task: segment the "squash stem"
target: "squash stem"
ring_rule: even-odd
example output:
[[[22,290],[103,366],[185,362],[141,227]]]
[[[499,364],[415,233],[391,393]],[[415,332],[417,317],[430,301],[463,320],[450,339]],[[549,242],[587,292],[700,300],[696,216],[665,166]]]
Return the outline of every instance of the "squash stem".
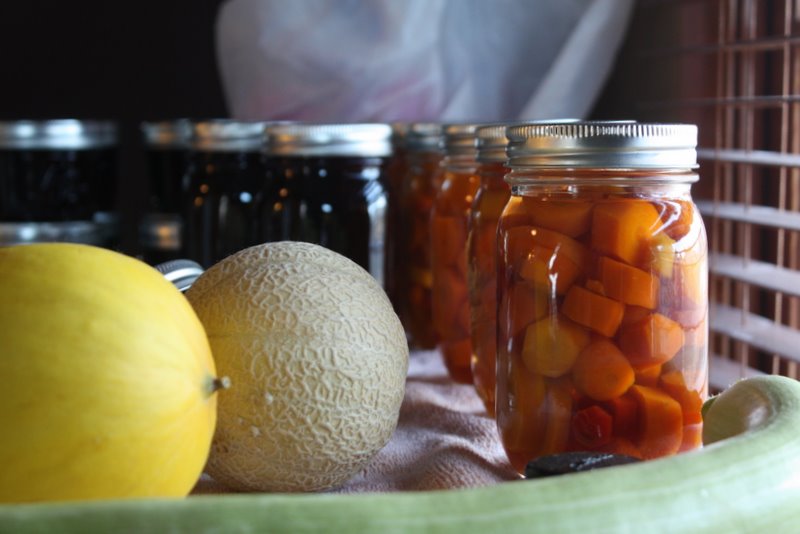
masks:
[[[229,388],[231,384],[229,377],[225,376],[221,377],[216,377],[211,381],[210,394],[212,394],[220,390],[224,390]]]

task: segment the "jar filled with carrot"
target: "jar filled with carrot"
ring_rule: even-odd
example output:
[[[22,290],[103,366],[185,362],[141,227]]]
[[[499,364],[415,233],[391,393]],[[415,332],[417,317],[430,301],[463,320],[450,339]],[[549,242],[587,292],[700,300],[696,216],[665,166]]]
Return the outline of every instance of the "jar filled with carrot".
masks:
[[[439,339],[439,348],[450,376],[456,382],[472,384],[471,359],[470,310],[467,286],[467,245],[469,213],[480,182],[477,173],[475,126],[470,124],[455,124],[444,127],[445,156],[442,165],[442,179],[434,201],[431,219],[431,260],[433,279],[432,307],[434,328]]]
[[[508,458],[521,473],[529,460],[551,453],[582,450],[616,453],[651,459],[701,447],[702,426],[701,405],[707,397],[707,247],[704,227],[689,190],[696,180],[696,126],[687,125],[644,124],[625,122],[589,122],[583,123],[513,126],[507,129],[511,196],[500,218],[498,229],[498,323],[497,423]]]
[[[399,312],[397,284],[397,271],[404,268],[405,260],[400,256],[398,238],[401,232],[400,221],[401,208],[400,200],[403,184],[408,175],[408,167],[405,140],[408,131],[409,123],[392,123],[392,155],[387,167],[385,185],[388,195],[386,218],[386,227],[384,273],[384,288],[396,312]]]
[[[413,123],[408,128],[405,145],[408,169],[406,178],[402,180],[400,200],[401,209],[398,217],[397,248],[395,253],[401,265],[395,264],[394,284],[398,311],[412,349],[436,349],[438,339],[432,322],[432,299],[433,277],[431,266],[431,248],[430,223],[434,200],[442,179],[440,164],[443,158],[442,125],[435,123]]]
[[[489,414],[493,416],[495,408],[496,321],[497,303],[496,238],[498,222],[503,209],[510,196],[510,188],[504,180],[507,142],[504,124],[480,126],[476,131],[478,173],[480,184],[470,211],[467,263],[468,283],[471,316],[470,325],[472,348],[471,367],[474,385]]]

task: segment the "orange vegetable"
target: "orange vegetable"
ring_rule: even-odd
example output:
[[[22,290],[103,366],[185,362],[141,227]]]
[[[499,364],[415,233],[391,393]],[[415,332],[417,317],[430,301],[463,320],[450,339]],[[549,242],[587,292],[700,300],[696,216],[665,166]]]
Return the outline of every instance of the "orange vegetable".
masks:
[[[600,339],[591,343],[580,353],[573,366],[572,371],[573,383],[578,391],[596,400],[603,401],[609,400],[623,395],[634,382],[634,371],[624,354],[611,342],[604,339]]]
[[[529,325],[543,318],[547,312],[548,297],[546,292],[537,289],[527,282],[522,281],[513,284],[503,296],[503,302],[500,309],[504,316],[500,318],[500,324],[506,337],[514,337]]]
[[[564,234],[538,227],[532,227],[531,235],[533,243],[538,246],[552,250],[556,256],[563,256],[582,268],[590,261],[590,254],[588,249],[581,243]]]
[[[613,416],[613,432],[615,436],[632,438],[638,434],[638,403],[630,394],[626,394],[608,401],[604,404],[607,410]]]
[[[631,389],[631,394],[638,404],[640,436],[637,445],[644,458],[649,459],[673,454],[679,451],[683,438],[683,418],[680,404],[661,390],[638,385],[633,385]]]
[[[688,234],[695,218],[695,209],[693,203],[687,200],[663,200],[654,204],[659,212],[662,222],[664,226],[664,230],[671,239],[678,241]]]
[[[616,436],[611,439],[609,443],[602,447],[597,447],[597,452],[625,455],[640,459],[642,459],[642,455],[638,448],[628,439],[621,437],[616,437]]]
[[[637,323],[632,324],[620,329],[618,340],[619,347],[635,367],[642,367],[658,364],[662,364],[668,361],[679,351],[683,344],[684,338],[683,330],[679,324],[661,314],[655,313]]]
[[[658,303],[659,285],[659,279],[647,272],[607,257],[602,257],[599,261],[599,277],[606,296],[630,305],[638,306],[649,309],[655,309]]]
[[[433,265],[454,265],[458,263],[466,263],[467,222],[464,217],[442,216],[432,216],[431,221],[431,256]]]
[[[655,364],[641,367],[637,367],[634,369],[635,373],[635,383],[641,385],[652,387],[657,387],[662,368],[662,364]]]
[[[578,286],[572,286],[567,293],[562,305],[562,310],[565,315],[577,323],[587,327],[607,337],[613,337],[621,323],[624,312],[624,305],[617,301],[594,293]]]
[[[589,334],[585,330],[563,317],[559,316],[548,316],[527,327],[521,356],[527,368],[533,372],[549,377],[559,377],[569,372],[579,354],[588,344],[590,340]]]
[[[683,429],[683,439],[679,451],[682,452],[696,449],[702,446],[702,433],[703,425],[699,423],[700,424],[695,424],[685,425]]]
[[[553,200],[547,197],[523,197],[523,204],[527,210],[534,225],[558,232],[571,237],[576,237],[587,232],[590,228],[593,203],[583,200]]]
[[[675,242],[665,232],[659,232],[653,236],[650,245],[650,256],[651,254],[650,269],[654,272],[666,279],[672,278],[675,259]]]
[[[541,449],[546,421],[545,415],[543,411],[546,386],[544,378],[540,375],[532,373],[522,366],[518,366],[513,370],[510,391],[515,408],[508,418],[498,417],[498,425],[504,445],[513,466],[520,471],[524,470],[525,464],[535,455],[531,455],[531,451],[537,451]]]
[[[445,267],[441,268],[437,266],[433,271],[432,304],[432,316],[435,330],[440,340],[450,341],[463,338],[469,335],[469,313],[468,294],[466,281],[461,274],[450,268]]]
[[[651,311],[645,308],[627,305],[625,309],[621,323],[621,328],[641,321],[649,317]]]
[[[611,415],[599,406],[595,405],[579,410],[575,413],[572,419],[572,432],[577,443],[582,446],[591,450],[607,445],[612,440],[612,429],[613,423]]]
[[[701,412],[703,400],[699,392],[687,388],[685,382],[683,374],[680,371],[672,370],[661,376],[659,384],[661,388],[681,405],[684,424],[687,425],[702,423],[702,416]]]
[[[592,228],[592,247],[601,254],[609,255],[632,265],[640,265],[650,260],[650,246],[651,240],[661,226],[661,221],[658,212],[652,204],[646,201],[626,199],[618,201],[612,201],[598,204],[593,211]]]
[[[544,411],[546,415],[546,422],[541,451],[536,456],[556,453],[564,451],[569,438],[573,402],[571,394],[569,381],[564,380],[548,381],[545,398]]]
[[[559,255],[550,249],[536,246],[533,249],[519,269],[520,277],[546,289],[547,293],[551,293],[553,287],[556,295],[560,295],[565,293],[575,282],[581,273],[581,268],[563,255]]]

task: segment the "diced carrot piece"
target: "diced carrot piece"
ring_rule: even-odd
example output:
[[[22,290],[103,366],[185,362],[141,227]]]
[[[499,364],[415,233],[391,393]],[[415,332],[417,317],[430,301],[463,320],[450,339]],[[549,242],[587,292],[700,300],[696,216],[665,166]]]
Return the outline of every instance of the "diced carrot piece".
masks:
[[[605,403],[607,410],[613,417],[613,431],[615,436],[632,438],[638,435],[638,402],[629,394],[627,394],[610,400]]]
[[[596,280],[587,280],[584,285],[586,289],[592,292],[600,295],[607,296],[603,285],[600,281]]]
[[[607,257],[602,257],[599,261],[599,276],[606,296],[627,304],[652,309],[656,308],[658,302],[659,284],[659,279],[647,272]]]
[[[585,200],[556,200],[546,197],[523,197],[523,203],[527,208],[534,225],[545,228],[573,237],[586,233],[590,228],[593,203]]]
[[[695,218],[695,208],[691,201],[685,200],[664,200],[654,204],[660,214],[661,219],[664,226],[664,230],[673,240],[678,241],[688,234]]]
[[[618,340],[619,347],[635,367],[640,367],[665,363],[675,356],[682,346],[684,341],[683,331],[679,324],[661,314],[655,313],[639,322],[620,329]]]
[[[481,216],[495,221],[499,218],[510,198],[510,188],[506,187],[502,189],[486,189],[481,192],[480,212]]]
[[[637,306],[626,305],[621,324],[621,328],[641,321],[645,319],[650,315],[651,311],[646,308],[644,308]]]
[[[538,290],[530,284],[522,281],[512,284],[503,296],[503,301],[500,311],[500,325],[506,337],[513,337],[517,335],[525,328],[531,324],[543,318],[547,312],[548,306],[548,294],[544,291]]]
[[[639,404],[639,417],[640,433],[638,447],[644,458],[648,459],[660,457],[676,453],[680,448],[683,438],[683,419],[680,404],[661,390],[644,386],[635,385],[631,387],[632,396]]]
[[[652,387],[657,387],[659,379],[662,369],[662,364],[655,364],[635,368],[635,383],[641,385]]]
[[[573,366],[572,371],[573,383],[578,391],[596,400],[605,401],[621,396],[634,382],[634,371],[624,354],[611,342],[604,339],[600,339],[591,343],[580,353]]]
[[[613,337],[621,323],[624,312],[624,305],[617,301],[594,293],[578,286],[572,286],[567,293],[562,305],[562,310],[565,315],[577,323],[587,327],[607,337]]]
[[[640,265],[650,260],[649,252],[651,239],[657,232],[661,225],[659,214],[652,204],[646,201],[630,199],[603,203],[596,206],[593,212],[592,227],[592,247],[600,253],[614,257],[632,265]]]
[[[555,255],[565,257],[580,267],[586,265],[590,259],[590,255],[589,251],[584,245],[568,236],[545,228],[533,227],[532,236],[535,245],[553,250]]]
[[[557,381],[548,381],[546,390],[544,410],[547,420],[540,455],[559,453],[565,450],[569,438],[573,399],[570,390],[569,380],[559,380]]]
[[[673,268],[675,260],[675,241],[663,232],[658,232],[652,238],[650,244],[650,252],[651,256],[650,267],[653,272],[666,279],[671,279],[673,274]]]
[[[435,330],[441,339],[446,340],[461,339],[469,335],[469,313],[468,294],[466,280],[458,273],[449,268],[441,268],[437,267],[433,271],[432,304],[432,316]]]
[[[693,450],[702,447],[702,435],[703,427],[702,423],[685,425],[683,429],[683,439],[679,451],[682,452]]]
[[[572,419],[572,432],[578,444],[591,450],[607,445],[612,440],[612,427],[613,423],[611,415],[599,406],[594,405],[587,408],[579,410],[575,413]]]
[[[533,222],[527,208],[523,203],[523,196],[510,196],[502,212],[501,217],[502,223],[505,228],[510,228],[522,225],[532,225]]]
[[[522,352],[522,358],[527,368],[533,372],[549,377],[559,377],[569,372],[580,352],[588,345],[590,338],[587,332],[567,319],[559,316],[548,316],[527,327]]]
[[[433,265],[448,266],[464,263],[466,266],[467,221],[465,217],[442,216],[432,216],[431,221],[431,256]]]
[[[581,268],[563,255],[557,255],[553,250],[537,246],[533,248],[527,259],[519,266],[519,274],[522,279],[530,281],[536,285],[546,288],[548,294],[554,291],[556,295],[562,295],[570,288],[581,274]]]
[[[659,383],[661,388],[681,405],[684,424],[687,425],[702,423],[702,413],[701,413],[703,402],[700,392],[693,390],[687,388],[683,375],[680,371],[672,370],[661,376]]]
[[[474,260],[474,268],[478,275],[485,275],[489,273],[494,273],[496,268],[496,246],[497,242],[496,237],[497,230],[496,225],[490,226],[473,226],[472,245],[473,249],[471,255]]]

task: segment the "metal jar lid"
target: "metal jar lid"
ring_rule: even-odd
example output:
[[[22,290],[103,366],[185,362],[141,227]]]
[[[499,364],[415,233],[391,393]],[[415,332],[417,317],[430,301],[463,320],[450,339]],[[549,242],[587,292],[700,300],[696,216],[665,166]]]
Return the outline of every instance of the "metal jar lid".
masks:
[[[477,156],[476,131],[479,125],[475,124],[449,124],[444,126],[443,131],[443,143],[446,156],[471,156],[473,159]]]
[[[494,124],[482,126],[476,129],[477,160],[481,162],[497,162],[501,163],[506,161],[506,149],[508,142],[506,135],[507,124]]]
[[[172,148],[186,148],[192,133],[192,127],[191,122],[187,119],[176,119],[178,120],[154,121],[146,121],[141,123],[140,128],[145,142],[148,147],[165,149]]]
[[[439,123],[412,123],[409,127],[405,140],[406,149],[413,152],[443,152],[443,125]]]
[[[347,124],[312,124],[286,123],[270,125],[265,129],[265,140],[264,149],[266,154],[272,156],[314,156],[347,157],[389,157],[392,153],[392,128],[389,124],[375,123]]]
[[[221,152],[243,152],[260,151],[263,143],[264,128],[267,123],[258,121],[240,121],[228,119],[212,119],[203,121],[195,121],[191,123],[191,130],[189,138],[189,144],[191,148],[198,151]]]
[[[107,121],[64,119],[54,120],[30,120],[4,121],[0,122],[0,148],[9,149],[72,150],[81,150],[107,148],[116,145],[118,138],[118,129],[115,123]]]
[[[188,290],[198,277],[204,273],[203,268],[194,261],[186,259],[177,259],[155,265],[155,268],[170,282],[178,289],[182,292]]]
[[[696,147],[697,143],[697,126],[688,124],[639,123],[628,121],[590,121],[582,122],[514,125],[505,131],[509,141],[507,152],[510,168],[530,167],[569,168],[644,169],[687,169],[697,167]]]

